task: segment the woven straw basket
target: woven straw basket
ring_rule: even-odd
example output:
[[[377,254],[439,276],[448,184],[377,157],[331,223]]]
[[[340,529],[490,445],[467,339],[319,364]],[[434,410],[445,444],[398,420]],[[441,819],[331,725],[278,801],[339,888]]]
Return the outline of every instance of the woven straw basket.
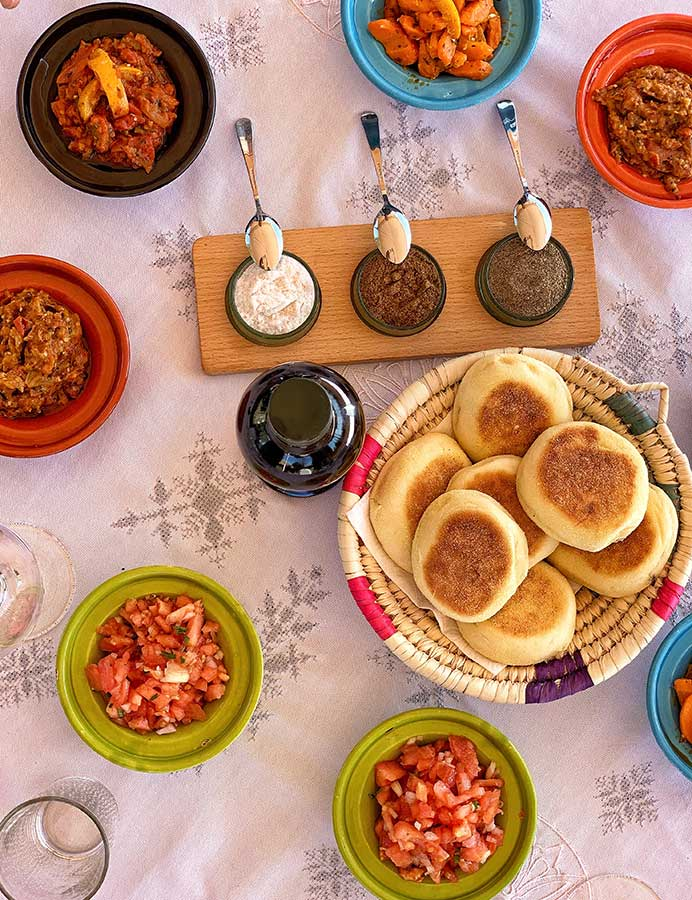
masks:
[[[338,533],[341,556],[351,593],[369,623],[391,651],[415,671],[443,687],[494,702],[533,703],[558,699],[602,682],[624,667],[651,641],[677,606],[692,569],[692,475],[687,458],[678,448],[666,424],[668,409],[668,386],[658,383],[630,385],[585,359],[547,350],[509,348],[472,354],[442,364],[408,387],[379,417],[369,431],[362,452],[344,482],[339,511]],[[564,378],[572,394],[575,418],[602,423],[628,438],[645,457],[653,481],[666,491],[678,508],[680,521],[679,539],[666,571],[640,594],[621,599],[604,598],[585,589],[578,592],[576,634],[564,656],[532,666],[508,666],[495,676],[468,658],[442,634],[431,614],[417,606],[385,576],[347,519],[347,513],[374,482],[385,462],[406,443],[438,426],[452,409],[457,386],[468,369],[479,358],[497,352],[521,352],[551,366]],[[659,391],[658,423],[635,401],[632,395]]]

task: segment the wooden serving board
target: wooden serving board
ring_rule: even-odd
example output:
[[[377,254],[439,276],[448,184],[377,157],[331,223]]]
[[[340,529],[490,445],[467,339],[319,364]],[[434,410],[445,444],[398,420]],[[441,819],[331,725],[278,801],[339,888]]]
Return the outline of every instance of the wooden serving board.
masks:
[[[237,334],[225,312],[225,290],[232,273],[247,254],[243,235],[206,236],[195,241],[193,253],[202,366],[209,375],[259,370],[295,359],[328,364],[417,357],[457,355],[482,349],[518,345],[541,347],[586,345],[595,341],[601,332],[590,215],[586,209],[554,209],[554,235],[571,254],[575,272],[573,292],[560,313],[545,324],[521,329],[499,323],[483,309],[475,291],[474,278],[478,260],[491,244],[513,230],[511,213],[412,222],[413,241],[434,254],[447,280],[447,300],[442,314],[429,329],[410,337],[387,337],[369,329],[357,316],[350,301],[350,280],[358,263],[373,247],[372,226],[362,225],[284,231],[285,248],[303,258],[314,271],[322,290],[322,313],[312,330],[298,342],[274,348],[255,345]]]

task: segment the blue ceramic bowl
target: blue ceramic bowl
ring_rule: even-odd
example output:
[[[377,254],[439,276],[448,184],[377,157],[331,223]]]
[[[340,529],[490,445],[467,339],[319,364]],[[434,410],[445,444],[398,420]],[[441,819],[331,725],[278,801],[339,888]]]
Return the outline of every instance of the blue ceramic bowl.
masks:
[[[692,661],[692,615],[688,615],[672,630],[661,644],[655,656],[650,670],[647,687],[647,710],[654,737],[665,755],[688,779],[692,780],[692,745],[682,738],[679,726],[680,705],[673,689],[673,681],[677,678],[684,677],[687,668]]]
[[[341,0],[341,18],[344,35],[351,54],[364,75],[378,88],[396,100],[412,106],[438,110],[448,110],[469,107],[485,101],[505,89],[522,71],[533,52],[537,41],[541,20],[541,0],[497,0],[495,4],[503,22],[503,39],[492,59],[493,73],[481,82],[442,74],[435,80],[422,79],[415,68],[403,68],[389,58],[380,43],[369,34],[367,27],[371,20],[382,17],[384,0]]]

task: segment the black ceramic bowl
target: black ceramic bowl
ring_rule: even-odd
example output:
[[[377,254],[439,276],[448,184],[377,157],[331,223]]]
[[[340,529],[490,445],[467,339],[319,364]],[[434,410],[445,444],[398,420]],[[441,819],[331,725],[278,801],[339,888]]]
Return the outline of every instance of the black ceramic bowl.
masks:
[[[209,65],[199,45],[186,30],[164,14],[142,6],[126,3],[101,3],[69,13],[46,30],[30,51],[21,70],[17,90],[17,111],[22,131],[33,153],[55,175],[67,185],[91,194],[112,197],[127,197],[150,192],[170,183],[189,167],[201,151],[211,130],[215,109],[215,86]],[[56,78],[63,64],[82,41],[88,42],[103,36],[121,36],[131,31],[143,34],[162,50],[162,58],[175,84],[180,105],[177,118],[167,142],[159,153],[152,171],[122,169],[85,161],[69,152],[50,104],[57,96]]]

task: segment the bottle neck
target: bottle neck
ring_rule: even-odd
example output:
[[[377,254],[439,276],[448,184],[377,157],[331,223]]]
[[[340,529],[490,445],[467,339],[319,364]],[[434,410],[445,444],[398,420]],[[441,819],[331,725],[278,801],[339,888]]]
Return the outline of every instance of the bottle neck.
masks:
[[[268,405],[266,427],[270,438],[284,451],[298,456],[311,454],[328,443],[333,435],[335,426],[335,416],[328,393],[321,384],[311,378],[293,377],[284,380],[272,390]]]

